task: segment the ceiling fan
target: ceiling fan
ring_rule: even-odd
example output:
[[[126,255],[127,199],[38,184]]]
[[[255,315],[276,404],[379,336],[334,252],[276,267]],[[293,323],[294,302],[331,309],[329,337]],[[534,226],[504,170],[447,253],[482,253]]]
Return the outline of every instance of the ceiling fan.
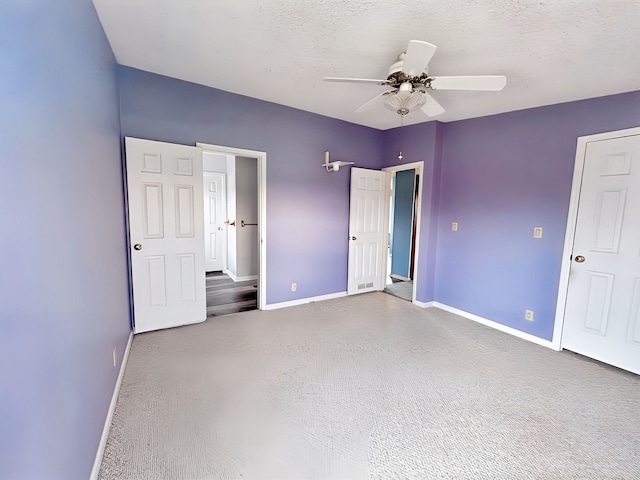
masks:
[[[479,76],[430,76],[427,72],[427,66],[437,47],[427,42],[411,39],[405,52],[400,53],[396,62],[390,66],[386,80],[353,78],[325,77],[323,81],[334,82],[361,83],[373,83],[390,88],[358,108],[356,112],[363,111],[383,100],[386,107],[403,116],[416,109],[420,108],[427,116],[432,117],[442,114],[445,110],[426,90],[461,90],[484,91],[500,91],[506,86],[506,77],[501,75]]]

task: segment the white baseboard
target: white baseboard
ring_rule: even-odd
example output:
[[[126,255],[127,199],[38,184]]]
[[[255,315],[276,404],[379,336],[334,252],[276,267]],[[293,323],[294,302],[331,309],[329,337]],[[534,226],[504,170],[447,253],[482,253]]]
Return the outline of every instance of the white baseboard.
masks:
[[[241,276],[239,277],[235,275],[230,271],[226,271],[225,273],[235,282],[243,281],[256,280],[258,279],[258,275],[245,276]]]
[[[112,420],[116,405],[121,384],[124,374],[133,338],[133,330],[130,334],[122,359],[119,373],[116,382],[104,425],[102,434],[90,476],[90,480],[97,480],[105,449]]]
[[[267,304],[264,310],[271,310],[306,304],[308,303],[344,297],[347,295],[347,291],[336,293],[300,299],[272,304]]]
[[[509,334],[514,336],[551,349],[558,350],[557,346],[552,342],[499,323],[453,307],[437,302],[429,302],[431,307],[438,308],[463,317],[484,325]]]
[[[423,302],[416,300],[415,299],[412,303],[419,307],[425,308],[434,307],[436,302],[432,301],[428,302]]]

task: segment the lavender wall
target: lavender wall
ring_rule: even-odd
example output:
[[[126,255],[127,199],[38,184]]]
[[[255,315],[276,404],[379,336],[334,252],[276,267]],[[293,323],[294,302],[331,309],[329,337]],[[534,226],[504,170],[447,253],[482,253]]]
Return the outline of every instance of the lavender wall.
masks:
[[[576,140],[580,135],[638,125],[638,92],[445,124],[431,122],[380,132],[301,111],[120,66],[122,134],[191,145],[197,141],[267,151],[268,304],[344,291],[346,287],[349,170],[327,174],[319,165],[325,148],[336,158],[355,161],[358,166],[372,169],[399,164],[398,151],[403,151],[402,164],[424,160],[423,190],[417,299],[424,302],[436,300],[547,339],[551,337]],[[543,240],[531,238],[534,225],[546,229]],[[523,318],[525,309],[535,310],[536,321],[527,323]],[[451,221],[458,221],[461,230],[454,234],[450,229]],[[298,283],[298,292],[289,292],[292,282]]]
[[[321,166],[325,150],[330,150],[332,159],[354,161],[357,167],[380,168],[382,161],[382,135],[379,131],[271,103],[120,66],[118,75],[121,98],[121,122],[123,135],[184,144],[203,142],[267,152],[267,304],[346,291],[347,273],[349,185],[350,171],[346,169],[328,173]],[[297,292],[290,292],[290,285],[297,282]]]
[[[118,371],[112,364],[112,350],[116,346],[120,362],[130,330],[120,151],[118,101],[114,58],[90,0],[31,1],[27,2],[3,2],[0,6],[0,96],[0,156],[2,163],[0,265],[0,479],[87,479],[92,467]]]
[[[424,169],[422,181],[422,197],[418,262],[414,277],[417,284],[416,299],[425,303],[434,300],[438,208],[439,204],[439,177],[441,165],[442,124],[438,122],[429,122],[390,130],[382,132],[383,150],[384,154],[383,161],[383,167],[395,166],[401,164],[424,161]],[[398,159],[400,150],[403,156],[402,160]]]
[[[624,94],[508,113],[445,124],[444,133],[435,300],[548,340],[552,338],[562,252],[571,187],[577,136],[640,126],[640,92]],[[536,225],[544,228],[543,239],[533,239],[533,229]],[[532,309],[536,314],[533,322],[524,320],[524,309]],[[451,232],[451,222],[459,222],[458,232]]]

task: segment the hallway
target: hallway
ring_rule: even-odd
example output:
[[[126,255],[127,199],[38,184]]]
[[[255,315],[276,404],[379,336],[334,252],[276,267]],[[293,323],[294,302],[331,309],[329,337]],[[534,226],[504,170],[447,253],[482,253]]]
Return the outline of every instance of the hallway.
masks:
[[[206,277],[207,317],[226,315],[246,311],[257,309],[257,279],[245,281],[235,282],[227,275],[221,272],[207,272]]]

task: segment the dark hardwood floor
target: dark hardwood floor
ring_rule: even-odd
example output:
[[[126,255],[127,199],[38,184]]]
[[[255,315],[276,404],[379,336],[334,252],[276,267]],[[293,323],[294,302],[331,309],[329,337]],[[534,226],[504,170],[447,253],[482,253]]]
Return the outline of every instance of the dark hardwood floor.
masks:
[[[207,272],[206,279],[207,317],[225,315],[255,309],[257,308],[257,280],[235,282],[227,275],[221,272]]]

